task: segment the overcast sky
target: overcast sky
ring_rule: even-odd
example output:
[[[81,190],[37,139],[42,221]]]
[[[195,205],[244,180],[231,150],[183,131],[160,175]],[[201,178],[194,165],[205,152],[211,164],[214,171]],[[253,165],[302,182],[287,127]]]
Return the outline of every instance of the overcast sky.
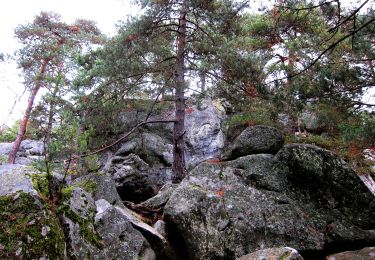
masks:
[[[7,54],[13,54],[18,45],[17,40],[13,38],[14,30],[18,25],[33,21],[34,17],[42,11],[52,11],[62,15],[62,20],[68,23],[73,22],[76,18],[93,19],[104,34],[111,35],[115,34],[115,25],[117,21],[126,19],[127,15],[137,15],[138,9],[130,6],[130,0],[32,0],[3,0],[0,12],[0,53]],[[25,103],[29,93],[22,94],[24,90],[22,83],[22,79],[16,69],[15,61],[7,63],[0,63],[0,127],[4,124],[9,124],[22,117],[22,112],[25,108]],[[270,3],[266,0],[262,1],[252,0],[252,7],[255,9],[263,3]],[[343,0],[347,3],[350,2],[357,6],[365,0]],[[374,96],[371,101],[374,103]]]
[[[137,15],[137,8],[132,8],[128,0],[33,0],[4,0],[0,12],[0,53],[7,54],[13,54],[17,48],[18,44],[17,40],[13,38],[15,28],[20,24],[24,24],[33,21],[34,17],[42,11],[52,11],[61,15],[63,21],[68,23],[72,22],[77,18],[90,19],[96,21],[98,26],[102,32],[108,35],[113,35],[115,32],[115,25],[117,21],[126,19],[127,15]],[[22,95],[22,100],[18,100],[24,89],[21,78],[16,68],[15,62],[9,62],[4,64],[0,64],[0,128],[4,123],[8,124],[12,122],[16,119],[20,119],[25,108],[25,104],[28,94]],[[16,107],[13,106],[16,101]]]

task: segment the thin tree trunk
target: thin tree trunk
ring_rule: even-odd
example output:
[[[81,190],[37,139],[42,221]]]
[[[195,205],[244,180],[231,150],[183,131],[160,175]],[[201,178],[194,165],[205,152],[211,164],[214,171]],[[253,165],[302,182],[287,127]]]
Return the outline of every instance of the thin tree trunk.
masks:
[[[23,118],[20,124],[18,133],[11,152],[10,153],[8,159],[8,163],[13,164],[15,163],[16,155],[19,149],[21,143],[23,139],[26,132],[27,126],[33,106],[34,101],[36,96],[38,92],[41,87],[41,77],[43,77],[45,73],[46,69],[47,66],[50,60],[49,59],[45,59],[41,65],[38,77],[36,80],[36,82],[35,86],[32,90],[29,97],[27,107]]]
[[[184,77],[185,72],[184,61],[184,54],[186,43],[186,8],[184,4],[180,10],[179,25],[177,41],[177,67],[176,74],[177,72],[175,95],[175,103],[176,107],[174,129],[174,133],[173,135],[174,143],[173,155],[174,159],[173,164],[173,169],[174,175],[172,181],[174,183],[179,183],[186,176],[184,138],[185,125],[184,127],[185,119],[185,98],[184,94],[185,88],[185,81]]]

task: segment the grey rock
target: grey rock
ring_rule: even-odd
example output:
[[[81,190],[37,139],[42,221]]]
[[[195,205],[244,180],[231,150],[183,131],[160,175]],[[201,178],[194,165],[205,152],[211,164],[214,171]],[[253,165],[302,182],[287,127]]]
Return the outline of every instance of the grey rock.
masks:
[[[330,260],[346,260],[351,259],[356,260],[354,259],[363,260],[371,260],[375,259],[375,247],[367,247],[360,250],[354,251],[348,251],[330,255],[325,259]]]
[[[249,254],[236,259],[238,260],[303,260],[303,258],[298,252],[298,251],[292,248],[288,247],[282,247],[278,248],[270,248],[259,250],[250,254]]]
[[[232,159],[238,158],[242,156],[253,154],[263,153],[274,154],[279,150],[280,150],[284,143],[284,138],[282,133],[275,128],[261,125],[256,125],[258,126],[249,127],[244,130],[234,141],[229,147],[227,151],[223,154],[222,158],[227,160]]]
[[[116,184],[112,178],[103,174],[96,173],[94,174],[89,174],[81,177],[75,180],[71,185],[81,187],[88,189],[92,196],[95,201],[100,199],[104,199],[112,205],[123,205],[122,201],[116,189]]]
[[[95,224],[96,230],[102,239],[103,247],[100,251],[95,254],[99,259],[144,259],[146,258],[151,260],[156,258],[155,252],[151,248],[149,244],[139,231],[135,229],[125,215],[115,207],[109,207],[109,208],[95,217]]]
[[[263,154],[252,155],[221,163],[202,163],[192,170],[171,195],[164,209],[165,219],[171,231],[179,234],[186,243],[187,250],[191,259],[231,259],[242,256],[260,249],[278,247],[287,245],[301,252],[309,251],[322,252],[329,246],[350,243],[354,243],[367,245],[375,242],[375,234],[367,230],[375,229],[375,197],[348,166],[342,160],[332,153],[317,147],[308,145],[287,145],[275,155]]]
[[[152,181],[156,178],[152,174],[152,168],[137,155],[133,154],[130,154],[124,157],[115,157],[115,163],[113,163],[108,171],[109,176],[114,180],[116,184],[116,188],[122,200],[130,201],[138,203],[146,200],[151,197],[155,195],[158,188],[158,183]]]
[[[222,130],[221,125],[222,121],[226,118],[225,104],[219,100],[203,99],[200,105],[192,105],[187,109],[186,118],[186,132],[185,136],[186,148],[186,159],[188,168],[191,168],[195,166],[199,163],[210,158],[215,158],[219,156],[224,146],[225,140],[225,136]]]
[[[151,198],[141,203],[140,205],[146,208],[153,209],[157,209],[164,206],[166,204],[170,197],[173,191],[177,188],[178,184],[174,184],[168,183],[163,186],[158,193],[158,194]]]
[[[0,195],[5,195],[17,192],[18,191],[22,191],[33,195],[37,195],[37,192],[33,186],[32,180],[30,175],[35,173],[35,170],[31,169],[31,168],[20,165],[15,164],[13,165],[8,164],[4,165],[0,165]]]

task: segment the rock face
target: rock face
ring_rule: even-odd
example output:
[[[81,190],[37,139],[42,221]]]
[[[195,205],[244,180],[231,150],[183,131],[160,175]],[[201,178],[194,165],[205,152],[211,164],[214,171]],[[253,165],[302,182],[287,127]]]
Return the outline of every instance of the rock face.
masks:
[[[259,154],[242,157],[236,160],[220,163],[203,163],[197,166],[172,194],[165,208],[165,218],[169,228],[180,235],[180,244],[184,244],[189,255],[189,259],[231,259],[242,256],[260,249],[283,246],[295,247],[302,255],[318,255],[326,250],[338,249],[350,245],[370,244],[375,242],[375,234],[365,230],[375,229],[375,198],[350,168],[334,154],[314,146],[304,145],[287,145],[274,156],[270,154]]]
[[[249,127],[244,130],[234,141],[229,147],[229,149],[223,154],[222,158],[226,160],[233,159],[243,156],[251,154],[255,154],[264,153],[274,154],[283,146],[284,142],[284,138],[281,132],[275,128],[271,127],[258,125],[258,126]]]
[[[65,246],[64,235],[56,216],[44,202],[44,201],[37,196],[37,191],[34,187],[31,179],[28,174],[33,174],[31,169],[18,165],[2,165],[0,168],[0,230],[0,259],[21,259],[25,258],[32,259],[64,259]]]
[[[203,99],[199,105],[192,105],[186,109],[186,148],[187,153],[186,158],[188,168],[191,168],[195,166],[199,163],[210,158],[218,157],[224,147],[225,141],[225,137],[221,125],[226,116],[225,109],[225,104],[220,100]]]
[[[131,201],[137,203],[144,201],[156,194],[164,184],[171,182],[172,171],[171,167],[173,160],[173,148],[171,139],[167,130],[163,128],[167,133],[162,136],[158,135],[154,125],[151,125],[149,130],[153,130],[153,133],[145,132],[126,142],[116,151],[110,162],[103,170],[115,180],[118,192],[123,200]],[[225,137],[221,128],[221,123],[225,116],[225,110],[223,105],[218,101],[208,99],[203,101],[198,105],[189,105],[186,110],[186,159],[187,167],[191,168],[197,165],[198,163],[207,159],[217,157],[224,146]],[[133,116],[129,116],[129,120],[134,120]]]
[[[29,165],[30,164],[36,159],[37,159],[44,154],[43,142],[42,141],[30,140],[25,140],[21,142],[20,148],[17,154],[16,161],[17,164]],[[6,156],[10,153],[13,146],[13,143],[0,143],[0,155]]]
[[[6,164],[8,165],[0,165],[0,177],[1,181],[0,190],[0,195],[5,195],[17,192],[18,191],[22,191],[28,193],[32,195],[38,194],[33,185],[31,176],[29,174],[34,173],[29,169],[20,165],[12,165]]]
[[[298,253],[295,249],[287,247],[282,247],[280,248],[270,248],[256,251],[256,252],[237,258],[237,260],[303,260],[302,256]]]
[[[354,259],[367,260],[371,260],[375,259],[375,247],[367,247],[369,248],[364,248],[360,250],[354,251],[348,251],[332,255],[329,256],[325,259],[330,260],[343,260]]]

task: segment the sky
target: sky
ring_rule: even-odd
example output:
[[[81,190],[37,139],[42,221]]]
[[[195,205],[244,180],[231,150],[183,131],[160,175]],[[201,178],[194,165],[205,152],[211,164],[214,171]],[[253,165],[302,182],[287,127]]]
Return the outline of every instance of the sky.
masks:
[[[63,0],[4,0],[0,12],[0,53],[7,54],[13,54],[19,45],[16,39],[13,37],[15,28],[19,25],[34,21],[34,17],[42,11],[52,11],[61,15],[63,21],[69,23],[78,18],[90,19],[96,21],[99,28],[104,33],[108,35],[113,35],[116,31],[115,23],[121,20],[125,20],[128,15],[136,15],[139,10],[130,5],[128,0]],[[20,71],[17,70],[15,62],[7,62],[0,65],[0,127],[5,124],[10,125],[16,120],[22,118],[22,112],[25,108],[25,104],[28,94],[24,93],[24,87],[22,83],[22,77],[20,77]]]
[[[128,15],[137,15],[139,9],[130,5],[130,0],[50,0],[3,0],[0,12],[0,53],[7,54],[13,54],[15,50],[19,47],[17,40],[13,38],[14,30],[18,25],[33,21],[34,17],[42,11],[52,11],[61,15],[63,21],[68,23],[72,22],[77,18],[82,18],[96,21],[99,28],[104,33],[110,36],[116,32],[115,24],[120,20],[125,20]],[[24,87],[22,83],[22,79],[14,61],[4,63],[0,63],[0,128],[5,124],[9,126],[16,120],[21,118],[26,105],[28,93],[24,93]],[[264,0],[265,1],[252,0],[251,3],[254,10],[263,3],[270,3],[270,1]],[[350,3],[356,6],[365,0],[342,0],[341,2],[348,4]],[[375,103],[374,92],[363,101]]]

